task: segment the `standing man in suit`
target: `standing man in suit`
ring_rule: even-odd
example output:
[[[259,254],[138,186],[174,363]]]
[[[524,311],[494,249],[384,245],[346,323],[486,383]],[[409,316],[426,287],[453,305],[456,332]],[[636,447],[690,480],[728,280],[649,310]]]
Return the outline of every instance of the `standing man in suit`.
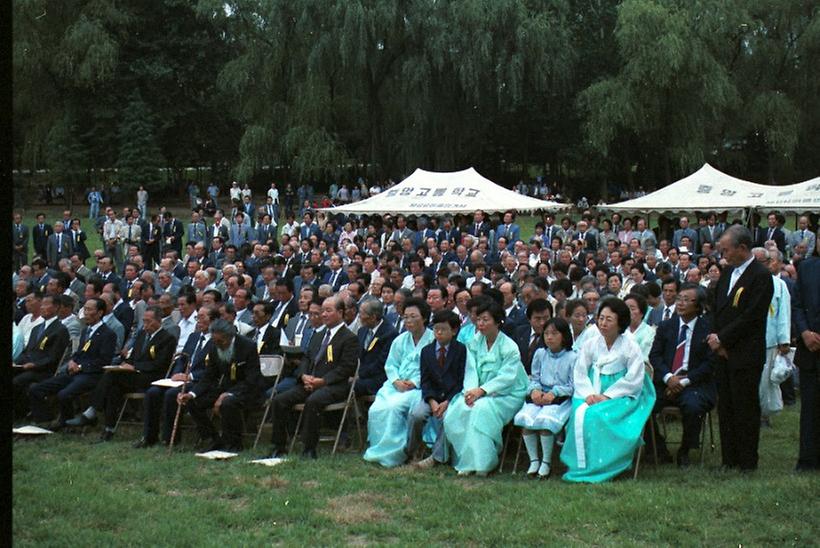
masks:
[[[657,397],[655,408],[656,413],[667,406],[677,406],[682,413],[683,436],[677,455],[677,464],[682,467],[689,464],[688,450],[698,448],[703,416],[715,406],[716,390],[712,373],[712,352],[706,340],[711,330],[708,318],[704,315],[707,297],[704,287],[691,283],[685,283],[677,295],[677,308],[672,317],[658,326],[649,358],[654,370],[654,379]],[[655,428],[658,453],[664,456],[668,455],[665,441]]]
[[[715,212],[710,212],[707,216],[707,224],[699,229],[699,245],[697,249],[697,253],[702,253],[702,247],[704,243],[708,243],[712,245],[712,249],[716,249],[719,240],[724,230],[717,224],[717,218]]]
[[[204,243],[207,235],[207,232],[205,224],[200,218],[199,212],[194,211],[191,215],[191,221],[188,226],[187,237],[187,242]]]
[[[349,283],[349,279],[348,274],[344,271],[342,257],[338,254],[333,254],[330,259],[330,269],[327,273],[321,283],[330,285],[333,289],[334,293],[338,292],[341,286]]]
[[[86,232],[82,230],[80,218],[73,218],[71,225],[71,230],[67,233],[71,242],[71,254],[77,254],[84,265],[86,258],[87,260],[90,254],[86,244],[87,238]]]
[[[110,441],[113,437],[118,415],[126,393],[143,392],[156,380],[164,376],[171,363],[177,340],[161,327],[161,310],[156,306],[149,306],[145,311],[143,317],[143,327],[136,339],[133,350],[120,367],[129,371],[109,371],[103,374],[92,395],[90,407],[66,424],[70,426],[84,426],[97,424],[97,412],[104,412],[104,428],[100,437],[101,442]]]
[[[801,389],[800,438],[797,471],[820,471],[820,246],[816,247],[815,256],[804,259],[798,266],[798,274],[792,305],[792,314],[797,335],[797,349],[794,359],[795,365],[799,368]]]
[[[773,293],[772,275],[764,266],[756,262],[751,250],[753,245],[751,231],[739,225],[734,225],[726,229],[719,242],[722,253],[729,265],[723,272],[716,287],[712,307],[714,318],[711,333],[706,340],[716,356],[715,368],[718,391],[718,404],[722,459],[724,466],[749,471],[756,469],[758,461],[758,449],[761,415],[758,392],[762,370],[765,362],[766,334],[766,320]]]
[[[515,242],[521,238],[519,225],[515,224],[515,215],[513,211],[510,210],[504,213],[503,222],[496,228],[495,235],[496,240],[501,237],[507,238],[507,249],[513,252]]]
[[[37,224],[32,229],[32,236],[35,254],[45,259],[47,256],[47,250],[48,238],[53,232],[52,228],[45,220],[45,213],[38,213],[36,216]]]
[[[148,222],[146,232],[143,239],[142,253],[146,268],[152,269],[154,265],[159,263],[160,255],[160,249],[162,237],[162,229],[160,216],[154,213]]]
[[[272,443],[274,448],[272,457],[281,457],[286,454],[287,435],[286,428],[291,408],[298,403],[304,403],[302,428],[303,456],[315,459],[318,441],[321,412],[328,404],[345,400],[349,389],[348,379],[355,374],[359,355],[358,338],[344,326],[343,317],[345,307],[342,299],[337,296],[326,298],[322,305],[322,317],[325,327],[320,346],[315,356],[305,356],[297,371],[298,384],[289,390],[279,394],[273,400],[273,424]]]
[[[798,220],[797,229],[789,235],[787,243],[788,250],[793,254],[797,246],[801,244],[806,244],[807,256],[811,255],[816,246],[816,236],[809,228],[809,221],[807,216],[801,216]]]
[[[14,408],[16,417],[23,417],[27,413],[28,405],[28,389],[31,384],[45,380],[53,375],[59,365],[65,350],[69,348],[70,342],[68,330],[61,322],[57,314],[60,304],[59,296],[51,295],[45,295],[42,300],[39,310],[44,322],[34,327],[24,350],[15,360],[15,364],[22,367],[14,369],[13,387],[14,391]]]
[[[781,253],[785,253],[785,246],[786,240],[785,235],[782,229],[778,227],[777,217],[777,213],[770,213],[767,217],[767,228],[765,229],[758,230],[758,240],[755,245],[758,247],[765,247],[765,242],[770,240],[774,241]]]
[[[71,251],[71,244],[70,237],[62,231],[64,227],[63,222],[55,222],[52,234],[48,237],[46,254],[47,262],[52,269],[57,269],[59,261],[64,258],[69,258]]]
[[[468,226],[467,233],[473,236],[478,240],[481,236],[485,236],[489,237],[490,231],[489,223],[485,222],[484,212],[478,209],[473,216],[473,223]]]
[[[579,240],[585,244],[585,250],[588,251],[596,252],[598,248],[598,239],[597,234],[594,234],[588,227],[588,223],[583,220],[577,222],[577,232],[575,236],[575,239]]]
[[[106,214],[108,218],[103,225],[103,238],[106,254],[114,260],[116,265],[120,265],[122,261],[122,249],[121,230],[123,223],[117,218],[116,213],[112,208],[107,208]]]
[[[163,224],[161,248],[163,254],[169,249],[177,252],[177,256],[182,256],[182,241],[184,234],[184,229],[182,223],[174,217],[170,211],[166,211],[163,216],[164,224]]]
[[[208,450],[224,449],[230,451],[241,451],[243,447],[241,435],[243,427],[242,412],[259,402],[260,372],[259,356],[253,341],[237,334],[233,324],[221,318],[211,324],[210,329],[213,346],[208,356],[203,377],[188,393],[178,395],[178,403],[186,405],[203,439],[211,440]],[[218,433],[207,413],[210,409],[221,418],[222,434]]]
[[[29,389],[29,398],[34,420],[39,423],[48,421],[51,415],[45,398],[56,393],[60,409],[60,417],[48,427],[53,430],[63,428],[67,420],[74,416],[74,402],[76,398],[93,390],[102,376],[102,366],[111,364],[116,351],[116,334],[101,321],[107,307],[100,298],[91,298],[85,302],[83,319],[87,327],[83,330],[77,350],[68,362],[67,370],[41,382],[31,385]]]
[[[697,232],[694,229],[690,228],[688,218],[684,216],[680,218],[679,224],[680,228],[674,231],[673,237],[672,246],[679,249],[681,245],[681,239],[684,237],[688,237],[692,245],[692,250],[699,249],[699,241]]]
[[[140,247],[142,232],[140,225],[136,221],[136,216],[128,215],[124,220],[124,222],[121,228],[120,238],[123,244],[122,261],[127,260],[128,254],[128,249],[132,246]],[[121,271],[122,263],[118,263],[118,270]]]
[[[28,263],[28,253],[29,231],[28,227],[22,224],[22,215],[18,212],[13,215],[13,244],[14,270],[19,271],[20,267]]]
[[[387,379],[384,368],[391,345],[398,333],[393,326],[384,320],[384,305],[376,299],[366,299],[359,307],[360,328],[357,334],[360,349],[359,360],[360,358],[359,376],[354,389],[357,396],[375,395]]]

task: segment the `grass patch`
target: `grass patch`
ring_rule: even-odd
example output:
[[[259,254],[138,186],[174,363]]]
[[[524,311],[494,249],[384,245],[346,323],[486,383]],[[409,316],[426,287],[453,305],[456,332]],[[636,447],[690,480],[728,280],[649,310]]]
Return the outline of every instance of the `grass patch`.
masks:
[[[246,452],[230,462],[209,462],[193,457],[190,444],[169,456],[164,448],[133,450],[129,445],[140,435],[136,429],[123,429],[110,444],[90,445],[97,432],[82,436],[58,434],[35,440],[15,440],[13,458],[13,531],[15,546],[48,545],[102,546],[115,544],[186,545],[330,545],[411,544],[528,545],[532,544],[725,545],[813,545],[820,534],[816,517],[817,475],[794,474],[798,439],[798,407],[789,407],[774,420],[774,428],[762,431],[760,470],[751,476],[719,471],[719,449],[707,455],[707,464],[682,471],[673,466],[642,465],[638,481],[626,479],[595,486],[566,484],[556,478],[534,482],[506,471],[486,479],[458,478],[449,466],[422,472],[402,468],[389,471],[363,461],[356,451],[329,458],[329,447],[322,445],[318,462],[295,459],[270,469],[247,462],[264,454],[268,447]],[[670,438],[676,439],[680,431],[675,423],[670,428]]]

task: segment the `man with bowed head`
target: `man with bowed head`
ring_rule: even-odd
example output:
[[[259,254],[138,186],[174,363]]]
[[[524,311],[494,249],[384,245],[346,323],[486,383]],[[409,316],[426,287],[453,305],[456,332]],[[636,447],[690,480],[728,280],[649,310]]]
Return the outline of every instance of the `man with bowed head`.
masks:
[[[719,240],[720,249],[728,264],[717,284],[712,305],[713,315],[712,333],[706,339],[715,356],[715,371],[718,389],[718,405],[722,460],[724,467],[750,471],[757,469],[761,412],[758,393],[761,375],[766,359],[766,324],[768,311],[773,295],[773,279],[766,267],[756,261],[751,251],[753,245],[751,231],[739,225],[733,225],[726,230]]]

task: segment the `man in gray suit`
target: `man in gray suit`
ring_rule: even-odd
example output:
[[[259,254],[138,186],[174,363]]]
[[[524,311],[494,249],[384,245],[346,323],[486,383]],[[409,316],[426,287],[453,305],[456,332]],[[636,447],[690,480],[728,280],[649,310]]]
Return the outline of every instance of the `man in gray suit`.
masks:
[[[787,248],[790,254],[794,253],[796,247],[802,243],[806,245],[807,256],[810,256],[815,248],[816,240],[816,236],[809,228],[809,221],[807,216],[801,216],[798,221],[797,225],[797,229],[790,234],[787,240]]]
[[[711,243],[712,249],[716,249],[717,243],[723,232],[723,228],[717,224],[717,217],[714,212],[710,212],[707,217],[707,224],[699,229],[699,238],[697,250],[698,254],[702,252],[702,247],[704,243]]]
[[[54,223],[54,232],[47,238],[46,257],[49,267],[57,269],[59,261],[64,258],[68,258],[71,253],[71,244],[70,237],[63,232],[63,225],[61,222]]]

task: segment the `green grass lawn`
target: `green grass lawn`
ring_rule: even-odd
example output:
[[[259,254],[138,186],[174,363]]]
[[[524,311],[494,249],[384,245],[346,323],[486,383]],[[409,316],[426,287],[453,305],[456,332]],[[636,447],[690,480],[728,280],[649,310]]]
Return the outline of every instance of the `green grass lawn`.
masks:
[[[760,471],[750,475],[719,471],[719,450],[707,456],[707,465],[682,471],[671,465],[643,465],[638,480],[624,479],[598,486],[564,484],[560,479],[533,481],[506,472],[485,478],[458,478],[450,467],[420,473],[407,468],[388,470],[366,463],[353,451],[331,458],[328,446],[322,445],[318,462],[295,459],[272,469],[247,463],[268,449],[248,450],[232,461],[213,462],[195,458],[189,445],[169,457],[165,448],[130,449],[139,432],[133,428],[121,429],[113,443],[90,445],[97,431],[85,435],[56,434],[45,438],[15,441],[13,456],[13,537],[17,546],[42,545],[102,546],[128,544],[206,546],[281,544],[296,545],[382,544],[565,545],[815,545],[819,533],[817,515],[818,475],[793,474],[797,448],[799,410],[795,405],[774,419],[774,427],[762,432]]]

